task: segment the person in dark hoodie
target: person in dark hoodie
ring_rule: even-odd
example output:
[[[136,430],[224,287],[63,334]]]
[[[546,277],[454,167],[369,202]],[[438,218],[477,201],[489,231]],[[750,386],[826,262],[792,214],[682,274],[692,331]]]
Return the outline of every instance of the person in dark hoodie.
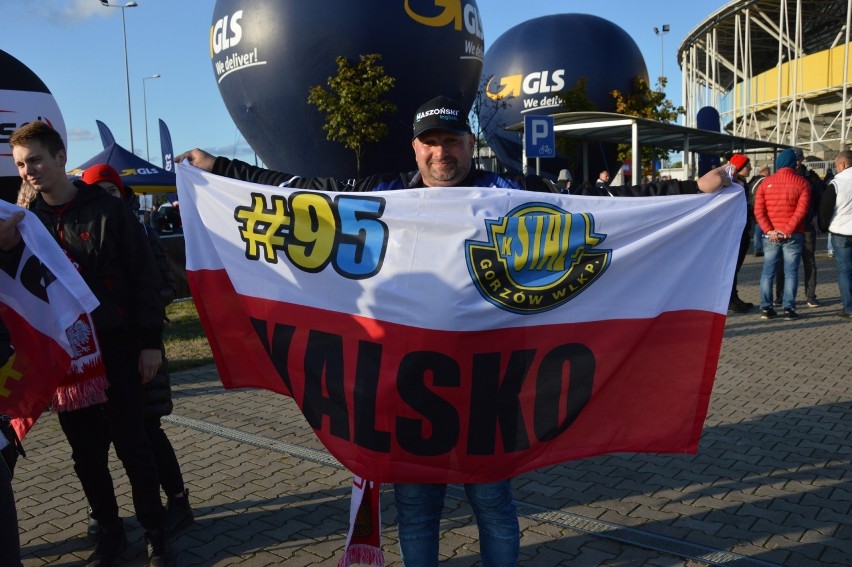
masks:
[[[745,313],[749,311],[754,307],[753,303],[743,301],[738,294],[737,284],[738,276],[744,261],[752,235],[753,231],[754,220],[752,211],[747,211],[746,217],[746,221],[738,253],[736,268],[728,311],[738,313]],[[728,162],[735,168],[734,179],[735,182],[746,188],[748,184],[747,180],[751,170],[751,166],[750,159],[743,154],[735,153],[730,156]]]
[[[160,366],[164,310],[157,288],[159,279],[150,248],[137,220],[125,204],[113,198],[100,188],[68,180],[65,171],[67,153],[61,137],[53,128],[41,121],[33,121],[16,130],[10,138],[13,159],[20,176],[36,190],[37,195],[30,208],[60,245],[98,299],[99,305],[92,315],[108,380],[107,402],[79,409],[59,412],[59,421],[71,447],[75,470],[102,530],[100,541],[86,563],[91,566],[108,566],[117,562],[127,543],[109,470],[108,449],[111,441],[130,481],[136,515],[145,532],[150,566],[170,565],[170,554],[164,528],[165,509],[160,499],[158,470],[144,427],[144,403],[142,384],[151,381]],[[0,266],[16,261],[24,246],[18,227],[25,214],[21,212],[0,223]]]

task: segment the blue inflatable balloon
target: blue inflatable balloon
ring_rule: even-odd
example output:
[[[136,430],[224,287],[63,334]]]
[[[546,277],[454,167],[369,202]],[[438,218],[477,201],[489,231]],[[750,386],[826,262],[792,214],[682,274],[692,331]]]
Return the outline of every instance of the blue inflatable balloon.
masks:
[[[34,120],[42,120],[56,129],[67,146],[66,128],[62,115],[54,98],[42,80],[29,68],[10,54],[0,50],[0,149],[0,199],[15,202],[21,182],[8,145],[11,134],[19,127]]]
[[[586,95],[598,111],[615,112],[615,101],[609,93],[615,89],[630,93],[635,77],[648,78],[645,62],[637,45],[622,28],[600,17],[583,14],[559,14],[532,19],[509,29],[487,50],[483,74],[488,87],[480,94],[478,102],[479,116],[486,138],[500,161],[510,169],[521,170],[522,144],[520,134],[506,131],[505,127],[521,123],[527,114],[548,114],[577,110],[564,107],[555,95],[561,91],[573,89],[582,78],[586,80]],[[611,146],[598,145],[590,153],[590,168],[595,180],[598,171],[605,168],[612,172],[616,168],[615,149]],[[543,169],[553,175],[568,164],[581,163],[577,155],[541,160]]]
[[[389,137],[365,148],[360,174],[402,170],[415,167],[410,144],[414,111],[424,102],[440,94],[453,97],[470,106],[475,98],[483,65],[484,43],[478,9],[475,0],[406,0],[395,2],[364,0],[217,0],[210,32],[210,54],[215,78],[227,109],[243,136],[269,168],[303,175],[349,177],[355,174],[355,154],[337,142],[329,142],[322,128],[326,116],[307,101],[310,88],[317,85],[327,88],[327,78],[337,74],[336,58],[342,55],[355,65],[362,54],[379,53],[385,72],[397,80],[386,98],[398,106],[396,114],[384,118],[389,127]]]
[[[716,108],[710,106],[706,106],[699,109],[696,115],[696,124],[697,128],[714,132],[721,132],[721,120],[719,112]],[[720,156],[711,154],[699,154],[698,159],[698,175],[701,176],[720,166],[721,162]]]

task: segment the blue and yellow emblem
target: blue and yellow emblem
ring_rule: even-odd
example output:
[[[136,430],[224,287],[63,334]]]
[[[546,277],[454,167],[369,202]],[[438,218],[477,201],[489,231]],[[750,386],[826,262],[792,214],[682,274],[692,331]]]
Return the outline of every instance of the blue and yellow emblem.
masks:
[[[595,248],[605,240],[606,235],[595,233],[594,218],[590,213],[569,213],[554,205],[543,203],[526,203],[498,219],[485,221],[489,236],[486,242],[466,240],[466,254],[468,269],[473,281],[484,298],[504,310],[519,314],[533,314],[553,309],[569,301],[598,279],[610,265],[612,250]]]

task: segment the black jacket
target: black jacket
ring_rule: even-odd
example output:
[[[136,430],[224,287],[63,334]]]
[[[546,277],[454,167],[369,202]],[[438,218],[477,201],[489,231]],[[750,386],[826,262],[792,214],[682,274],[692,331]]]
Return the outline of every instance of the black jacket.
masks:
[[[268,185],[341,192],[364,192],[424,187],[419,171],[393,173],[372,175],[361,179],[339,180],[327,177],[303,177],[288,173],[277,172],[254,166],[238,160],[231,160],[220,156],[216,158],[212,173],[230,178]],[[560,188],[554,182],[534,175],[524,176],[519,175],[507,176],[473,168],[467,178],[458,186],[469,187],[493,187],[522,189],[543,192],[561,193]],[[668,180],[637,186],[609,186],[605,189],[595,188],[578,188],[576,194],[626,196],[648,196],[698,193],[697,182],[689,181]]]
[[[0,321],[0,367],[2,367],[8,360],[11,356],[12,352],[11,338],[9,332],[1,318]]]
[[[77,181],[78,191],[73,200],[61,207],[51,207],[39,195],[30,207],[69,256],[100,303],[92,315],[101,343],[109,340],[113,333],[138,335],[141,348],[160,349],[164,318],[164,309],[160,294],[161,279],[143,228],[135,217],[122,201],[107,194],[103,189]],[[7,260],[10,254],[20,254],[23,248],[23,244],[11,252],[0,253],[0,262]]]

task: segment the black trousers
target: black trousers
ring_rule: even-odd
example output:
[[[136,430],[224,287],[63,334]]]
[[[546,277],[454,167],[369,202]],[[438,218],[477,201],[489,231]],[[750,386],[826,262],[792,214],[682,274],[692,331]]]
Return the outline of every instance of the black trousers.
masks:
[[[172,497],[183,493],[185,487],[179,463],[172,445],[166,434],[161,427],[160,418],[145,417],[145,424],[146,433],[151,445],[159,475],[160,485],[167,496]]]
[[[4,459],[0,456],[0,565],[12,567],[17,567],[21,565],[20,558],[20,545],[17,516],[12,486],[12,473]]]
[[[146,530],[153,531],[162,528],[165,510],[160,497],[159,475],[153,451],[144,427],[144,396],[137,368],[139,352],[138,346],[132,338],[114,333],[101,339],[101,348],[110,384],[107,403],[79,410],[59,413],[59,421],[71,447],[74,467],[92,511],[93,517],[106,528],[116,526],[120,518],[108,461],[109,446],[111,441],[129,479],[137,519]]]
[[[739,272],[742,266],[750,244],[752,235],[753,233],[754,221],[749,217],[746,222],[741,239],[738,251],[737,261],[735,271],[731,296],[732,301],[735,297],[738,297],[737,282]]]

